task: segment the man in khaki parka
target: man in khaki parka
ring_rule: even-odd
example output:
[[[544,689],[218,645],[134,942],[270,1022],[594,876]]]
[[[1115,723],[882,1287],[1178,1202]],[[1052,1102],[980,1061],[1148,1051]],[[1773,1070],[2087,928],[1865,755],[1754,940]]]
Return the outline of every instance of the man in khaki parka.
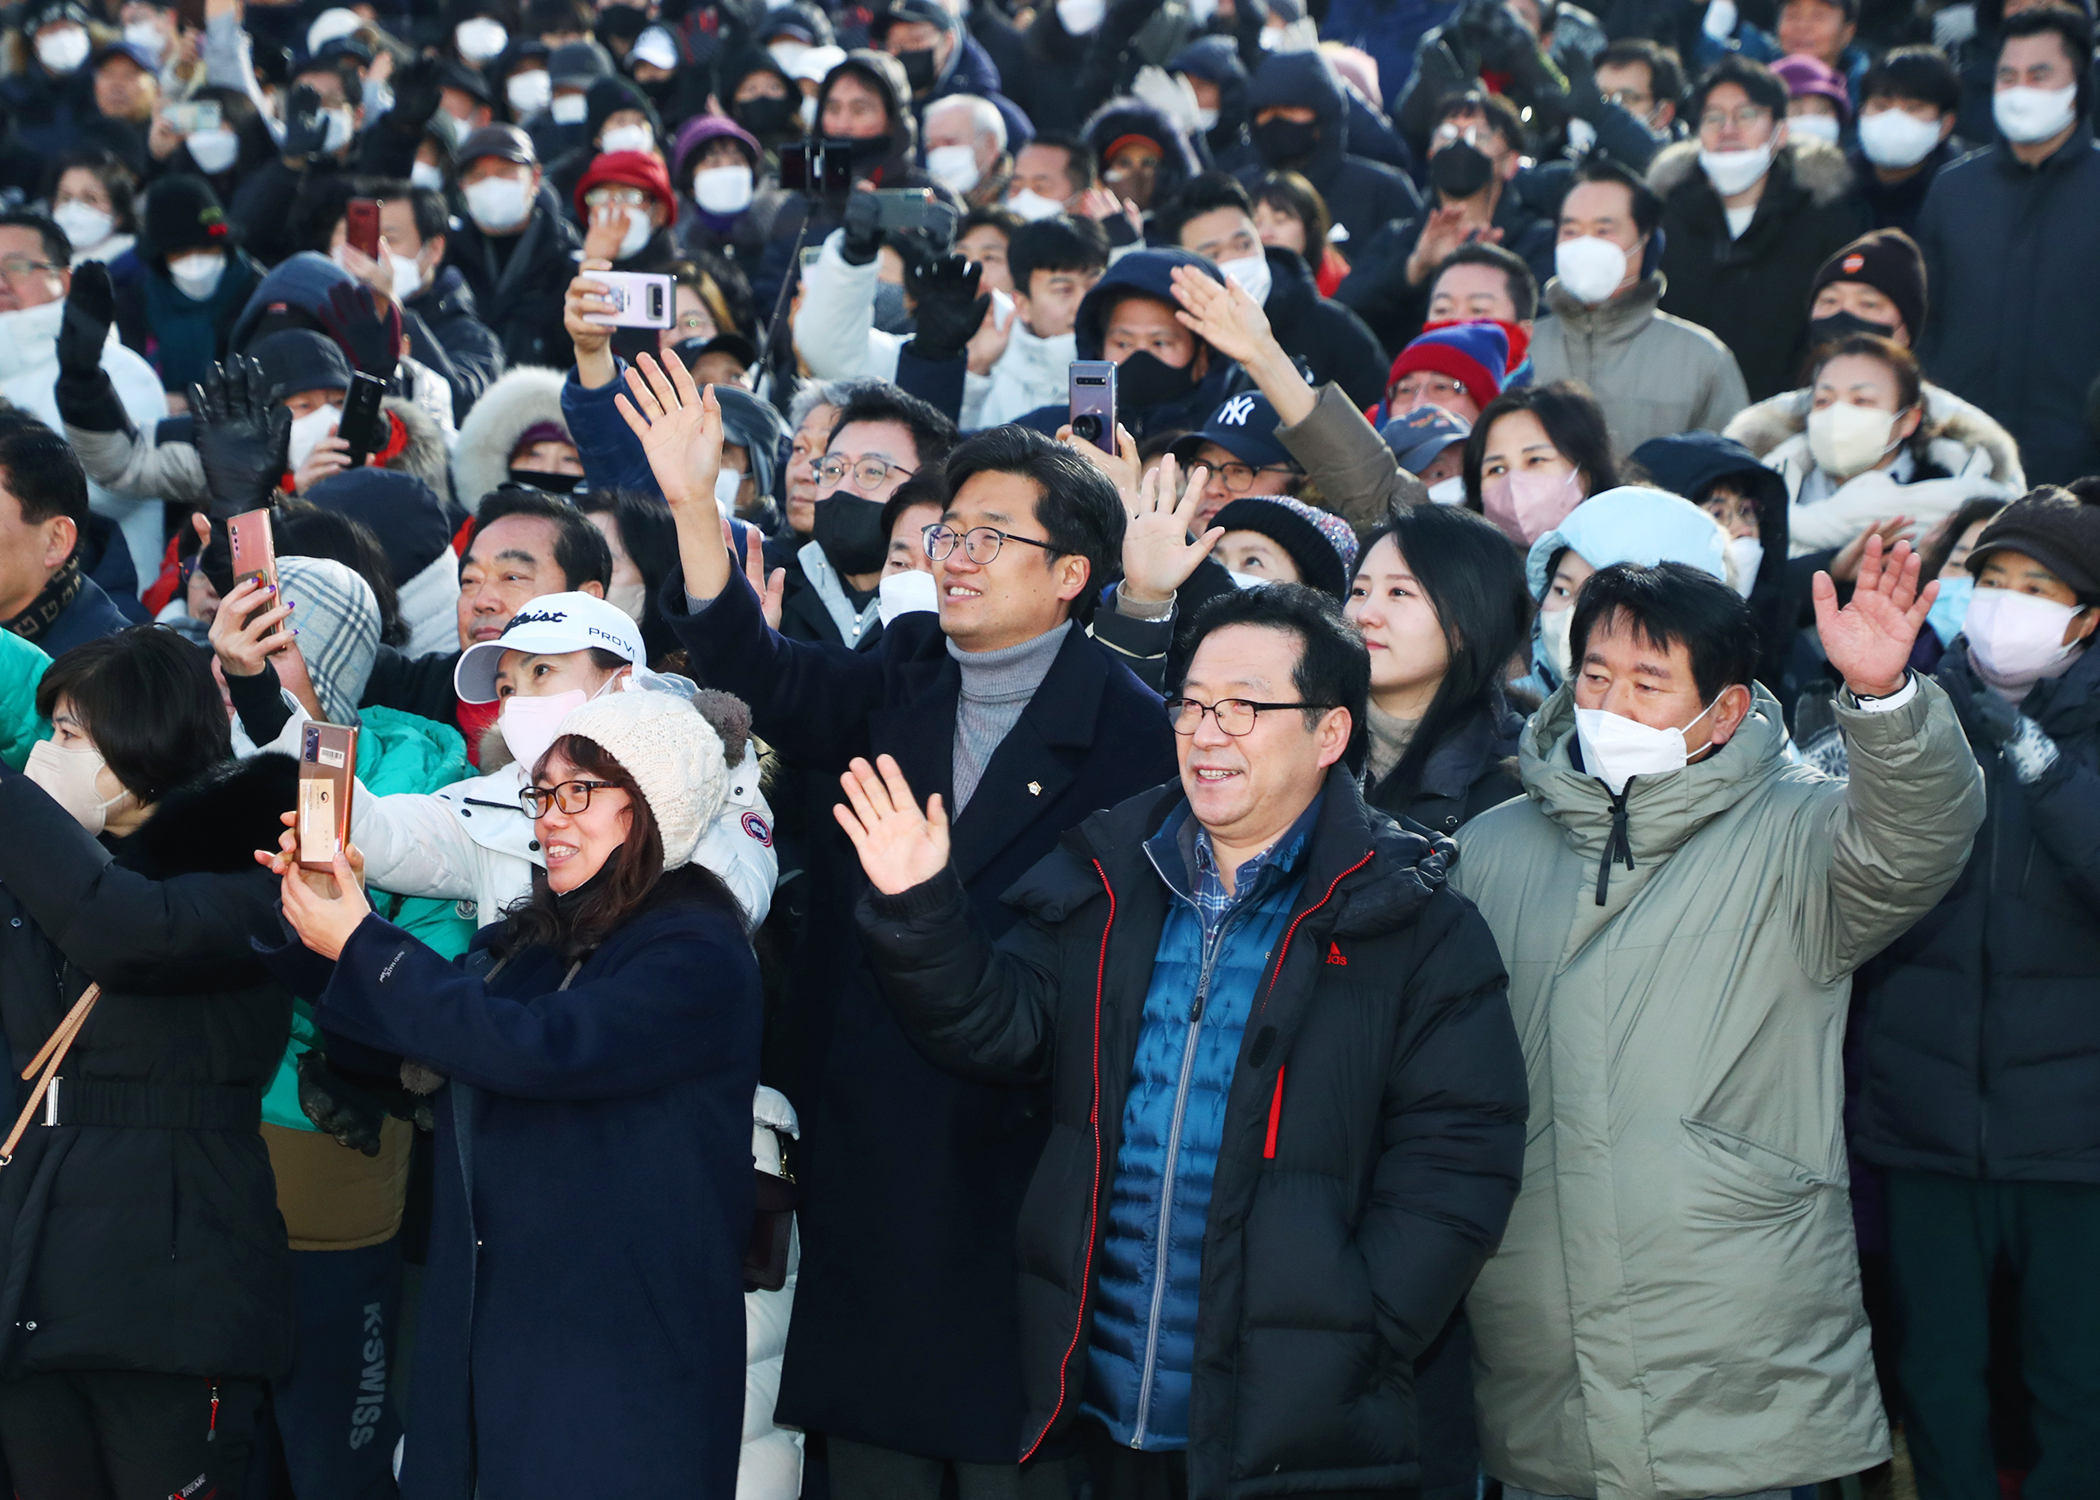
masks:
[[[1784,1500],[1787,1488],[1865,1470],[1891,1451],[1859,1294],[1841,1118],[1840,1052],[1851,972],[1929,910],[1958,877],[1985,809],[1979,770],[1943,691],[1905,666],[1937,587],[1917,590],[1918,561],[1902,543],[1885,567],[1875,541],[1843,611],[1825,574],[1814,585],[1819,634],[1846,687],[1836,711],[1850,745],[1850,784],[1787,762],[1778,703],[1753,681],[1759,642],[1748,608],[1726,585],[1682,565],[1607,567],[1585,583],[1571,628],[1578,673],[1532,717],[1520,744],[1524,797],[1485,814],[1463,829],[1452,885],[1479,905],[1503,953],[1532,1096],[1524,1182],[1503,1241],[1469,1294],[1483,1465],[1512,1499],[1699,1500],[1718,1496]]]

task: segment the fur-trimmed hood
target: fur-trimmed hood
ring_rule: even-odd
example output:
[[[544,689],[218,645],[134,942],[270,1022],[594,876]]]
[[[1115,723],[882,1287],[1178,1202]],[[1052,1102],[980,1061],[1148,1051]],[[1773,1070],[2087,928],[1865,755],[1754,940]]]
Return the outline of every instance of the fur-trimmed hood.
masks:
[[[559,399],[566,373],[546,367],[520,366],[510,369],[482,394],[460,427],[452,458],[453,494],[459,504],[470,513],[477,511],[482,498],[508,480],[510,457],[525,430],[548,421],[568,430]]]
[[[1839,148],[1820,141],[1803,138],[1788,141],[1776,154],[1773,171],[1784,171],[1805,189],[1816,207],[1829,207],[1853,191],[1856,183],[1852,168]],[[1700,143],[1694,138],[1670,145],[1657,154],[1647,173],[1651,187],[1664,199],[1694,183],[1711,191],[1699,169]]]
[[[1990,458],[1989,479],[2022,494],[2028,489],[2016,441],[1998,421],[1978,407],[1947,390],[1927,382],[1922,386],[1930,437],[1954,442],[1969,450],[1982,450]],[[1785,442],[1805,431],[1812,393],[1805,388],[1781,393],[1744,409],[1726,425],[1723,435],[1743,445],[1762,460]]]
[[[298,762],[287,754],[264,753],[219,764],[164,796],[144,823],[126,838],[110,840],[115,863],[157,881],[185,873],[239,873],[257,869],[254,850],[274,848],[282,831],[281,814],[294,808],[298,793]]]
[[[407,444],[403,451],[385,464],[386,468],[411,475],[429,486],[442,505],[449,503],[451,492],[450,461],[443,433],[435,419],[413,402],[402,398],[389,396],[382,399],[382,409],[400,419],[407,433]]]

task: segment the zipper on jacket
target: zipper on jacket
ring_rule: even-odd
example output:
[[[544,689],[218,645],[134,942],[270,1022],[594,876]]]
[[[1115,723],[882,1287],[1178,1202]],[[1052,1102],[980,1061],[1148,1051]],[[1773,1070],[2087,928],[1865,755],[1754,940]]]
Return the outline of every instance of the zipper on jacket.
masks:
[[[1199,974],[1198,988],[1188,1016],[1187,1031],[1166,1147],[1158,1214],[1153,1288],[1149,1313],[1137,1412],[1129,1446],[1142,1450],[1156,1369],[1159,1337],[1167,1278],[1176,1171],[1195,1054],[1209,985],[1225,938],[1239,920],[1240,912],[1235,910],[1207,943]]]

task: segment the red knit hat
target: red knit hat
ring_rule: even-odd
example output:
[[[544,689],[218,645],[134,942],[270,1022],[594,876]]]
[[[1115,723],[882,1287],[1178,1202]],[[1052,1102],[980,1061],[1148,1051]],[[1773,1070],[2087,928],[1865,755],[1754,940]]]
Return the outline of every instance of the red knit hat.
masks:
[[[664,209],[666,224],[676,224],[679,208],[664,160],[655,151],[626,151],[598,155],[593,161],[576,188],[575,203],[578,213],[587,220],[586,196],[594,186],[609,183],[638,187],[654,195]]]
[[[1408,344],[1395,360],[1387,381],[1388,392],[1406,372],[1424,370],[1445,375],[1464,385],[1478,407],[1483,409],[1501,393],[1509,364],[1509,342],[1506,334],[1494,323],[1475,322],[1449,325],[1421,335]]]

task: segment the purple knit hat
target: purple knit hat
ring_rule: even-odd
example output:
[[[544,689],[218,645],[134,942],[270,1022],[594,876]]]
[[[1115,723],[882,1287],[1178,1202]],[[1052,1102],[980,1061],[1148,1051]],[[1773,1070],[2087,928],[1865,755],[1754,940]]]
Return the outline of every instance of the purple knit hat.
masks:
[[[725,136],[737,140],[745,149],[754,164],[764,161],[763,151],[755,137],[734,121],[724,116],[701,114],[688,119],[678,130],[674,140],[672,177],[674,184],[683,189],[690,190],[691,163],[706,147],[707,143]]]
[[[1236,498],[1217,512],[1210,523],[1227,531],[1252,530],[1270,538],[1292,556],[1305,583],[1339,597],[1346,597],[1359,548],[1353,528],[1341,517],[1289,496],[1265,495]]]
[[[1821,59],[1807,54],[1792,54],[1769,64],[1771,72],[1785,84],[1790,98],[1817,96],[1829,99],[1835,105],[1840,122],[1848,122],[1852,115],[1852,105],[1844,78]]]

